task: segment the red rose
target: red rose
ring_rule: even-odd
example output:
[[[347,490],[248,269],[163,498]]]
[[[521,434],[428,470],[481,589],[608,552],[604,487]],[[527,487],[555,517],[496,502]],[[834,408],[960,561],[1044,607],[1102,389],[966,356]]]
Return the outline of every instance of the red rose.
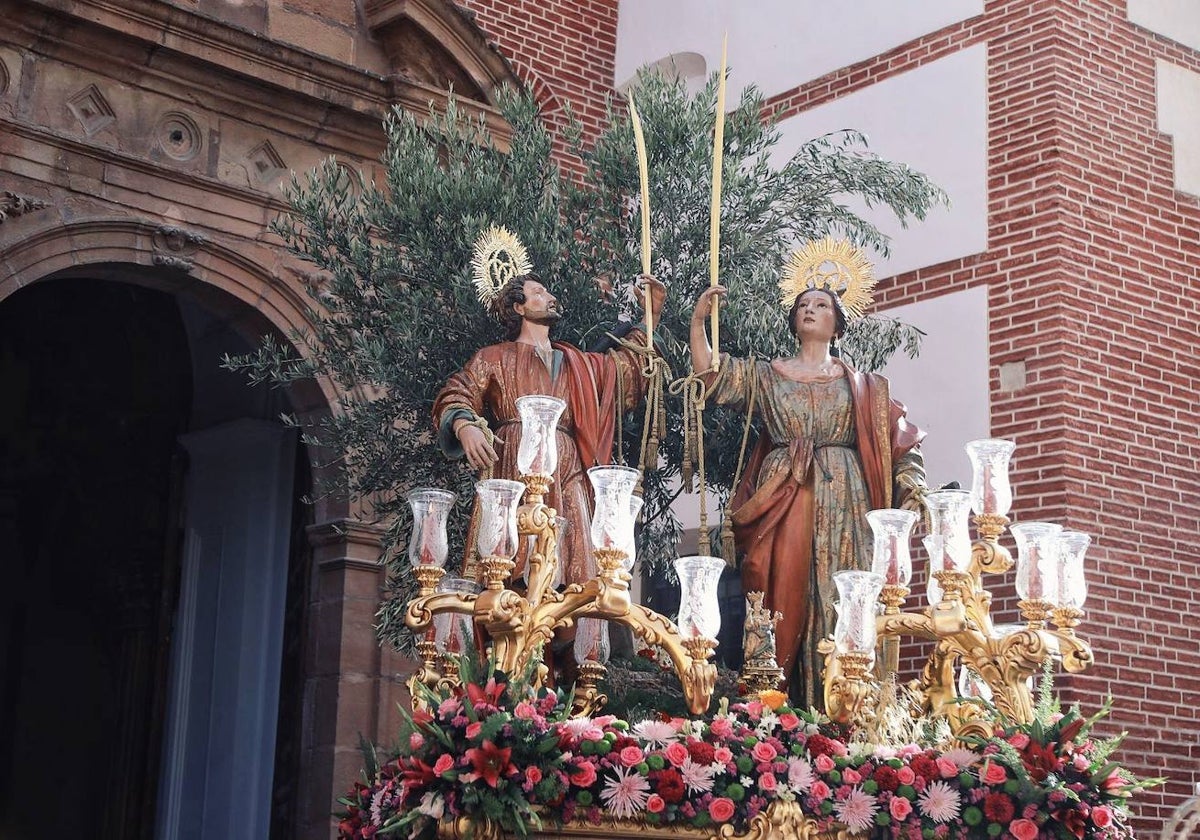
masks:
[[[984,813],[988,820],[997,823],[1006,824],[1012,820],[1015,814],[1014,804],[1009,796],[1001,793],[991,793],[986,796],[984,802]]]
[[[731,819],[735,812],[735,807],[733,801],[725,797],[718,797],[711,802],[708,809],[710,817],[717,823],[725,822]]]
[[[648,798],[646,804],[647,811],[651,813],[661,813],[665,808],[665,801],[659,794],[651,794]]]
[[[1019,840],[1035,840],[1039,832],[1038,826],[1030,820],[1022,818],[1013,821],[1009,826],[1010,833]]]

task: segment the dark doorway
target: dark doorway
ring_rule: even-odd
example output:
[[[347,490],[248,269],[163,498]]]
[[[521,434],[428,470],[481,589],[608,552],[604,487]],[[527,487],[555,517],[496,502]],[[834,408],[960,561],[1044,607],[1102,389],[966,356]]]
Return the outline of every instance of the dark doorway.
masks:
[[[172,605],[181,464],[177,441],[191,411],[191,362],[178,309],[171,295],[132,285],[81,280],[62,280],[24,288],[0,305],[0,391],[6,408],[0,414],[0,549],[4,584],[0,589],[0,776],[0,836],[14,840],[44,836],[147,837],[152,824],[167,633]],[[70,805],[48,801],[50,791],[70,792]]]
[[[198,515],[220,526],[227,513],[196,486],[224,488],[220,465],[234,456],[203,449],[204,440],[246,444],[243,429],[280,438],[278,415],[289,408],[283,392],[247,388],[244,379],[219,369],[220,356],[250,350],[253,339],[233,332],[230,311],[216,311],[189,298],[123,280],[137,268],[106,265],[90,276],[52,279],[30,285],[0,303],[0,680],[0,837],[8,840],[64,835],[113,840],[152,840],[164,829],[163,795],[184,780],[187,807],[206,797],[191,784],[197,771],[214,787],[223,781],[216,758],[198,770],[170,764],[198,752],[180,725],[176,706],[181,695],[193,698],[192,721],[206,708],[207,685],[194,685],[196,652],[205,650],[204,593],[193,594],[187,618],[179,605],[190,596],[185,572],[204,580],[224,572],[191,548]],[[310,488],[303,446],[279,442],[281,492],[274,509],[286,533],[274,571],[255,569],[254,558],[265,555],[251,546],[240,560],[245,573],[276,581],[275,656],[260,660],[279,690],[260,727],[267,768],[262,807],[271,811],[271,838],[290,836],[300,732],[300,694],[308,554],[302,535],[309,508],[293,503]],[[211,720],[214,730],[243,724],[228,702]],[[187,666],[171,662],[182,628],[190,628]],[[224,647],[208,645],[218,663],[240,642],[224,623]],[[234,836],[208,825],[196,837]],[[237,316],[242,329],[258,315],[243,309]],[[258,520],[252,503],[238,507],[247,519]],[[246,626],[246,639],[263,632]]]

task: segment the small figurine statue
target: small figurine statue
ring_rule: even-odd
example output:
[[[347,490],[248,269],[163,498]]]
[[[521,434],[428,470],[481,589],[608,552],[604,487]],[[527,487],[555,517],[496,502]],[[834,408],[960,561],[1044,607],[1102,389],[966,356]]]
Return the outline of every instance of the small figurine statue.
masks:
[[[769,610],[763,606],[764,593],[760,591],[746,592],[747,606],[743,639],[744,661],[741,677],[749,695],[778,688],[785,675],[777,663],[775,626],[782,618],[782,613]]]

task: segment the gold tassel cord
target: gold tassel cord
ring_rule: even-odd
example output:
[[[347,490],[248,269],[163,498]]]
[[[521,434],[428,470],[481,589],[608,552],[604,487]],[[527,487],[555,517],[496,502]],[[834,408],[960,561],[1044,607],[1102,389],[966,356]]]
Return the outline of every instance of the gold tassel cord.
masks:
[[[698,533],[698,552],[703,555],[711,555],[710,530],[708,526],[703,427],[703,417],[707,396],[707,387],[702,377],[711,370],[700,374],[694,373],[671,382],[670,393],[683,396],[684,435],[683,484],[687,492],[693,492],[692,462],[694,458],[695,474],[699,481],[700,507]]]
[[[639,451],[639,472],[644,475],[645,471],[657,467],[659,441],[665,434],[665,402],[663,396],[664,384],[672,375],[668,362],[655,351],[643,345],[639,345],[609,333],[608,336],[620,346],[642,357],[641,373],[648,381],[645,413]],[[640,494],[641,478],[635,491]],[[620,399],[616,411],[621,415]],[[623,423],[619,415],[618,424]],[[623,390],[619,390],[618,395],[623,394]]]

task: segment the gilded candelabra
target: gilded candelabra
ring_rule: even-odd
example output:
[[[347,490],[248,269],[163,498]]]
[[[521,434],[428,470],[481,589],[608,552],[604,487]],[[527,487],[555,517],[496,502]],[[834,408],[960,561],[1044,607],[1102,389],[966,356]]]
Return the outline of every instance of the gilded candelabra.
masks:
[[[480,519],[477,537],[483,588],[481,592],[438,592],[443,570],[436,564],[416,564],[419,593],[408,605],[405,624],[417,634],[426,634],[438,615],[462,615],[485,633],[498,669],[515,674],[529,666],[560,629],[571,627],[581,619],[592,618],[625,625],[645,643],[666,650],[681,681],[689,710],[698,715],[707,710],[717,676],[712,658],[715,641],[702,635],[699,625],[680,616],[680,626],[647,607],[632,602],[630,595],[633,535],[631,499],[639,471],[617,465],[589,469],[596,500],[591,532],[596,572],[590,579],[558,589],[557,514],[545,501],[556,463],[555,428],[564,403],[551,397],[534,396],[517,400],[523,425],[517,464],[522,481],[487,480],[479,482]],[[603,672],[602,663],[581,663],[581,689],[576,711],[589,714],[605,702],[595,686]],[[430,686],[443,679],[434,651],[421,643],[422,669],[414,678]],[[524,592],[511,580],[520,545],[526,545]],[[414,531],[414,540],[444,541],[444,522],[441,533]]]
[[[1007,514],[1012,500],[1006,471],[1013,446],[1009,441],[985,440],[967,444],[975,470],[972,491],[942,490],[927,494],[930,534],[923,540],[930,557],[929,606],[919,611],[903,611],[911,571],[907,543],[917,515],[902,511],[873,511],[869,516],[875,535],[873,571],[836,574],[842,596],[836,639],[826,643],[825,699],[827,712],[836,720],[861,726],[872,724],[875,675],[861,660],[872,661],[877,639],[885,652],[890,641],[907,634],[936,642],[918,682],[928,714],[947,717],[956,735],[972,734],[981,711],[977,704],[959,702],[962,696],[983,695],[1012,720],[1029,723],[1034,713],[1029,680],[1050,656],[1060,657],[1065,671],[1078,673],[1093,664],[1091,648],[1075,634],[1086,592],[1081,565],[1089,537],[1046,522],[1012,526],[1018,547],[1017,593],[1025,626],[1002,627],[993,623],[991,594],[983,585],[983,575],[1005,573],[1014,563],[999,539],[1009,524]],[[842,577],[858,576],[859,589],[852,592],[842,588]],[[967,519],[973,508],[977,539],[971,542],[967,533]],[[958,668],[968,669],[962,680],[956,678]],[[883,602],[882,615],[876,615],[878,601]],[[884,671],[896,666],[885,660]]]

